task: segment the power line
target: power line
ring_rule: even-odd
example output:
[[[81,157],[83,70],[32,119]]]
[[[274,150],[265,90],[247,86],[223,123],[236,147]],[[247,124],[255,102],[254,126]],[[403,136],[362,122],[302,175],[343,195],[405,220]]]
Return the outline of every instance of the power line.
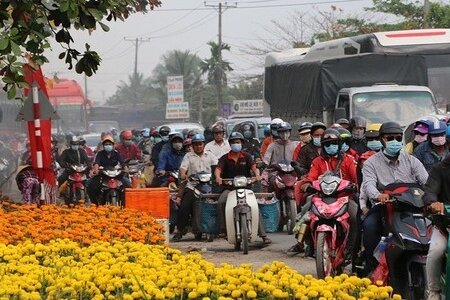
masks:
[[[180,34],[182,34],[194,29],[211,20],[213,18],[208,18],[215,14],[212,11],[211,13],[192,23],[186,27],[180,30],[179,30],[166,34],[154,36],[151,37],[154,38],[162,38],[174,36]]]
[[[311,5],[332,4],[344,3],[353,2],[361,2],[366,0],[339,0],[333,1],[329,0],[331,1],[321,1],[323,2],[317,1],[300,3],[282,4],[265,5],[243,6],[237,6],[236,9],[250,9],[267,8],[288,7],[302,6]],[[173,8],[171,9],[156,9],[155,12],[157,11],[161,12],[180,11],[188,11],[193,9],[191,8]],[[199,8],[196,10],[210,10],[213,8],[204,7],[206,8]]]
[[[124,40],[134,42],[135,48],[135,60],[134,71],[134,75],[137,76],[138,55],[138,49],[140,45],[142,43],[150,41],[150,38],[147,37],[145,38],[142,37],[133,39],[124,37]]]
[[[123,56],[127,54],[130,48],[131,50],[132,46],[130,46],[123,51],[115,55],[109,57],[103,58],[102,57],[102,61],[107,60],[118,58]]]

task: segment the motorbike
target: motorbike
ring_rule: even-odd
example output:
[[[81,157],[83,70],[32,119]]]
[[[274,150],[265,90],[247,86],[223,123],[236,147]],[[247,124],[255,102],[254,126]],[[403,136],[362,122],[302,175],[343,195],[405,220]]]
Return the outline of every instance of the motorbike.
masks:
[[[347,251],[347,246],[349,238],[350,226],[348,208],[349,201],[352,201],[349,195],[354,192],[354,188],[350,181],[344,180],[337,176],[331,172],[327,172],[314,181],[310,190],[313,194],[311,200],[311,208],[306,217],[309,221],[309,231],[312,237],[315,251],[316,267],[318,277],[323,278],[340,274],[345,266]]]
[[[203,236],[203,233],[205,233],[208,241],[212,241],[217,231],[217,199],[208,196],[212,191],[212,173],[201,172],[191,175],[188,179],[194,186],[194,194],[197,200],[195,201],[194,208],[194,215],[192,219],[192,229],[196,240],[201,240]]]
[[[169,233],[173,233],[175,228],[177,216],[178,214],[178,207],[175,201],[178,195],[179,189],[179,172],[177,171],[172,171],[174,172],[169,172],[168,177],[168,185],[170,197],[170,210],[169,229]]]
[[[99,168],[102,182],[101,187],[101,205],[107,204],[117,206],[124,207],[124,200],[123,202],[124,194],[124,188],[121,180],[120,180],[123,175],[123,171],[120,165],[113,167],[105,168],[101,167]]]
[[[271,166],[276,171],[271,181],[274,192],[276,197],[280,202],[281,208],[280,206],[281,215],[279,229],[280,232],[286,224],[287,230],[288,234],[293,234],[293,230],[295,226],[296,219],[297,213],[297,206],[296,201],[294,195],[294,186],[297,180],[297,172],[292,165],[290,161],[281,161]]]
[[[145,188],[146,184],[145,183],[145,179],[143,173],[145,165],[141,161],[137,160],[129,160],[127,164],[129,169],[129,175],[131,180],[131,184],[133,188]]]
[[[424,204],[422,197],[424,193],[418,184],[395,183],[386,186],[384,192],[390,195],[390,199],[385,204],[383,216],[384,237],[378,246],[385,244],[384,249],[390,249],[383,253],[387,266],[379,265],[372,275],[376,274],[378,268],[387,267],[388,273],[381,279],[393,287],[394,292],[401,294],[405,299],[424,299],[427,283],[425,265],[431,236],[432,226],[431,220],[424,215]],[[374,253],[375,257],[380,256],[376,249]]]
[[[69,206],[74,205],[78,203],[82,200],[86,200],[86,189],[85,185],[87,180],[86,171],[89,166],[82,164],[71,164],[69,167],[70,173],[67,181],[67,185],[64,194],[64,198],[65,204]]]
[[[248,254],[249,242],[256,240],[257,238],[259,222],[259,208],[257,200],[257,197],[268,197],[273,196],[273,193],[254,193],[248,186],[256,181],[252,178],[248,178],[243,176],[239,176],[232,179],[223,179],[224,184],[232,187],[234,189],[228,193],[225,209],[225,221],[227,237],[228,242],[234,245],[236,251],[242,250],[244,254]]]

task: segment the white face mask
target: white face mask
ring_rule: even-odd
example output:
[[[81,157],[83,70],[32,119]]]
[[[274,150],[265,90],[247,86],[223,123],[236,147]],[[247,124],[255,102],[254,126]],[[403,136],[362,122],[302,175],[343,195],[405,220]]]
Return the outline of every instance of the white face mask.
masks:
[[[173,148],[178,151],[180,151],[182,149],[183,145],[182,143],[173,143]]]
[[[421,135],[417,134],[416,136],[415,134],[414,141],[416,141],[418,143],[422,143],[426,141],[427,139],[427,135]]]

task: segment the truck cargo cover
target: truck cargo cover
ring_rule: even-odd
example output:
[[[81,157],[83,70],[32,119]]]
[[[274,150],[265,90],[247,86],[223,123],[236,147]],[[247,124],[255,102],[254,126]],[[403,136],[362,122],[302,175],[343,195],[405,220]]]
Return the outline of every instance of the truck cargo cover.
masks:
[[[319,61],[303,61],[272,66],[265,69],[265,76],[264,95],[271,108],[271,113],[280,115],[288,112],[295,115],[316,114],[334,108],[338,90],[344,88],[369,86],[379,83],[395,83],[401,85],[415,85],[428,86],[427,66],[424,57],[417,55],[377,54],[371,53]]]

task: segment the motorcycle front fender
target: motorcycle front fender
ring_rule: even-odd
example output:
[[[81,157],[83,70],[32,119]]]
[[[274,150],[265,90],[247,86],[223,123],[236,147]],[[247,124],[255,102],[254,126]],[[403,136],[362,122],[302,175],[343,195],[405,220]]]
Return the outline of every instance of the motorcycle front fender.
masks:
[[[335,228],[332,227],[326,224],[322,224],[318,225],[314,232],[314,241],[315,249],[317,246],[317,237],[319,232],[330,232],[332,237],[332,243],[331,245],[333,250],[337,249],[336,248],[336,244],[337,234]]]

